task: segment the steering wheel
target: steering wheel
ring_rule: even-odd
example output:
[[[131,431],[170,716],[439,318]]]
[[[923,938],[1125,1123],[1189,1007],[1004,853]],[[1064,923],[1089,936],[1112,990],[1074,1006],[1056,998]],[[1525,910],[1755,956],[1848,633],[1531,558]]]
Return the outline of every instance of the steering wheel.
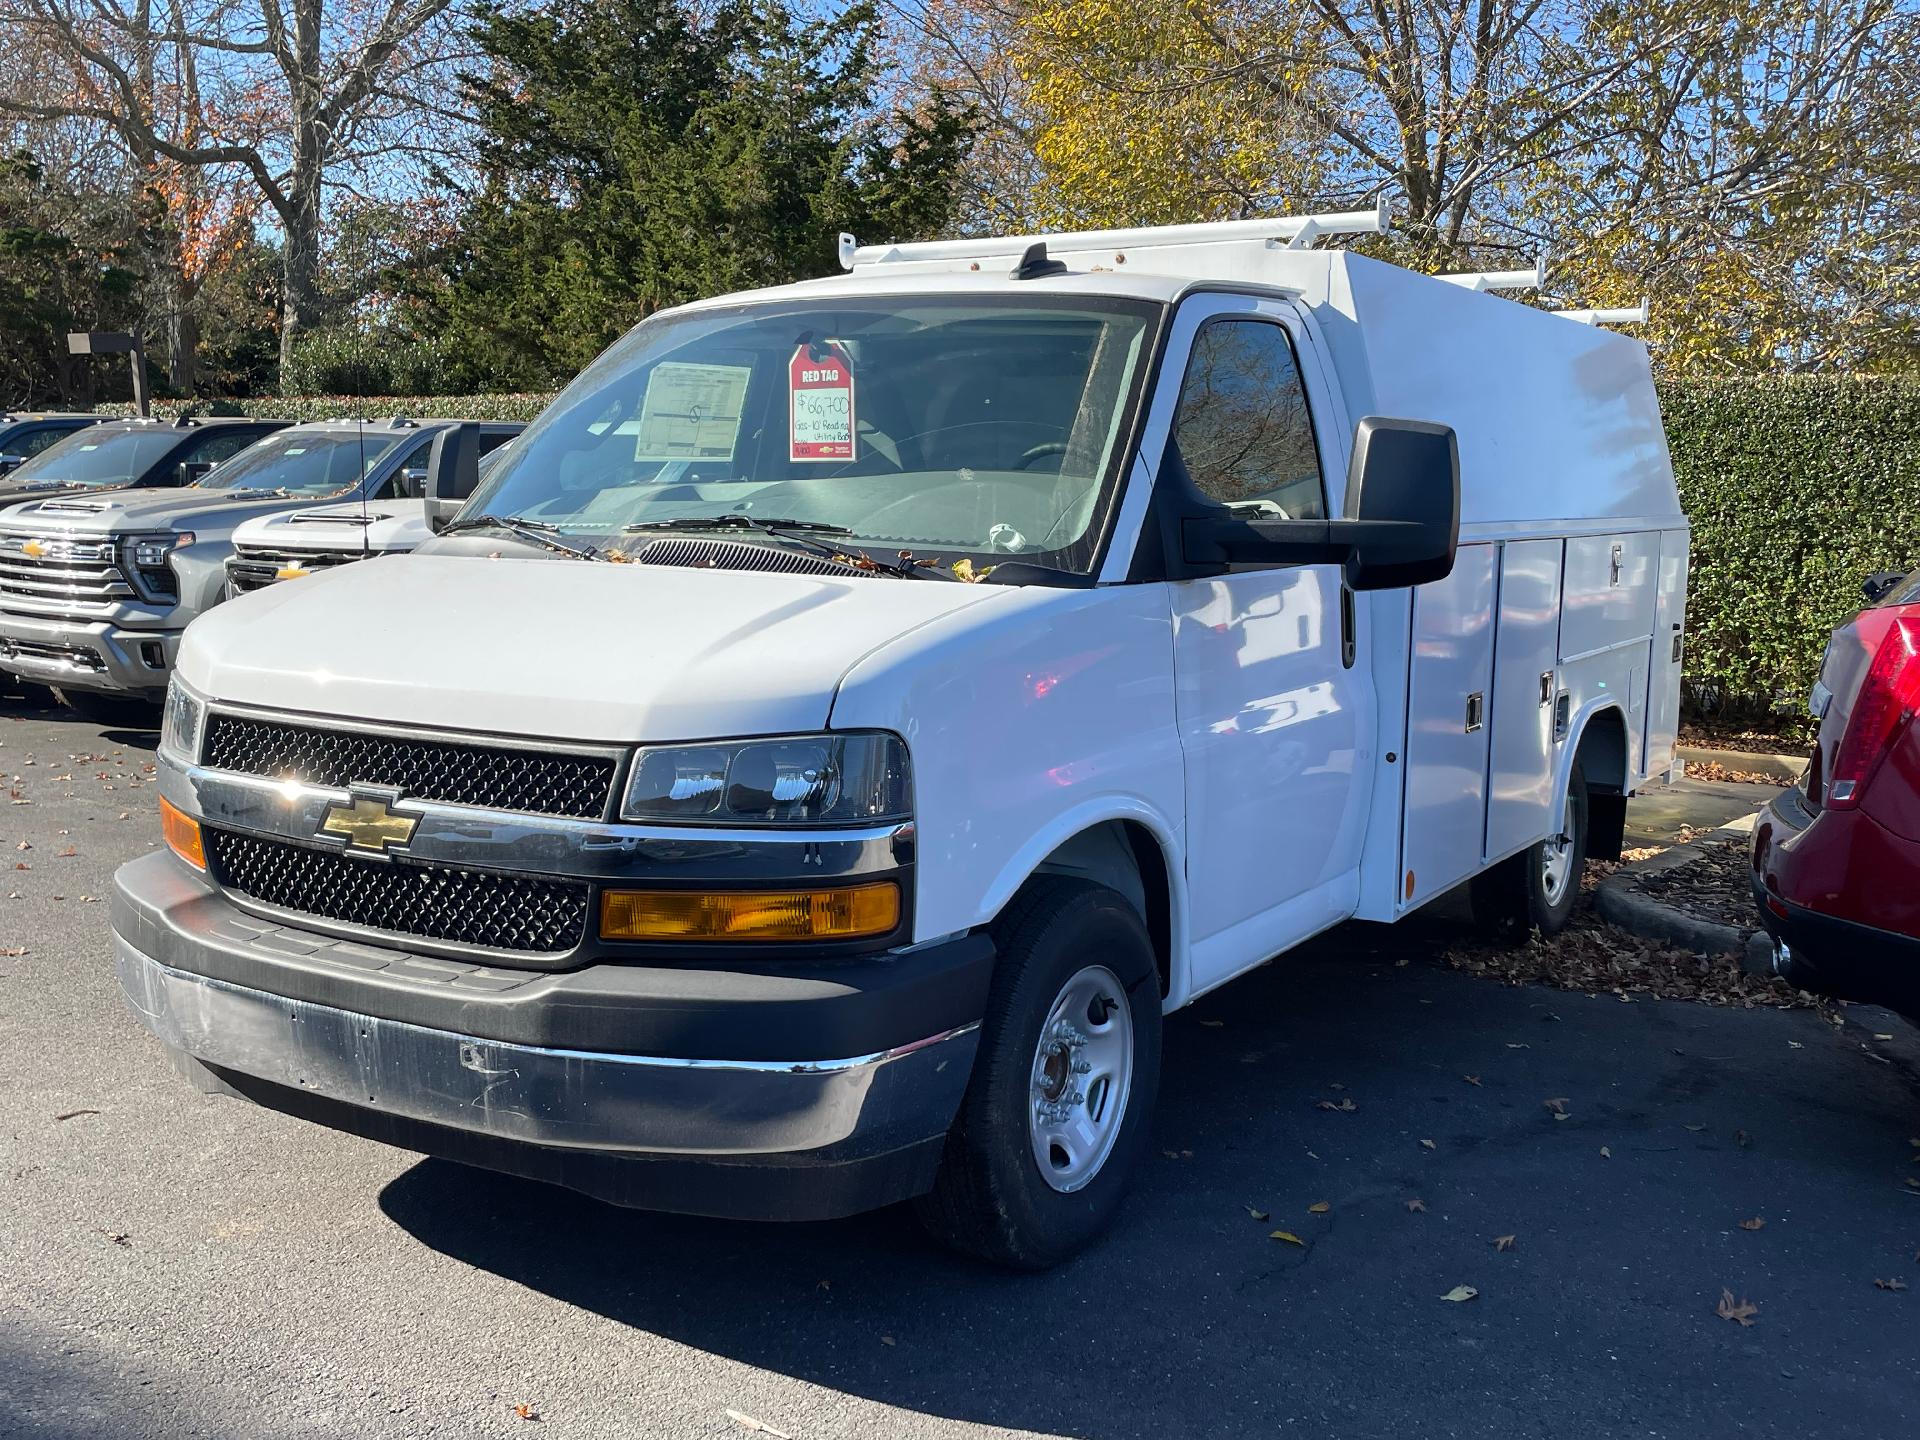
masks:
[[[1064,455],[1068,448],[1067,443],[1057,441],[1037,444],[1024,451],[1018,458],[1012,468],[1023,471],[1035,460],[1051,455]]]

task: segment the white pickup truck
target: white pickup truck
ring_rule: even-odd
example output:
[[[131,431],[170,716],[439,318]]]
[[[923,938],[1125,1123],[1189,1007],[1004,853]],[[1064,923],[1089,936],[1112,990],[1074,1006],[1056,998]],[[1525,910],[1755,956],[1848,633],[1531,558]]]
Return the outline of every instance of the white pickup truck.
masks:
[[[1488,922],[1515,933],[1566,923],[1585,856],[1617,855],[1628,793],[1672,767],[1687,543],[1644,346],[1626,337],[1311,242],[1384,222],[1366,213],[1129,231],[843,249],[845,276],[706,301],[652,316],[598,359],[536,420],[420,552],[242,596],[198,621],[180,649],[159,757],[165,848],[120,870],[112,910],[117,967],[133,1011],[200,1084],[366,1136],[638,1205],[725,1216],[814,1219],[913,1198],[933,1231],[970,1253],[1019,1267],[1057,1262],[1105,1226],[1148,1143],[1165,1014],[1351,916],[1387,922],[1464,883]],[[446,431],[428,483],[443,500],[474,485],[475,434]]]

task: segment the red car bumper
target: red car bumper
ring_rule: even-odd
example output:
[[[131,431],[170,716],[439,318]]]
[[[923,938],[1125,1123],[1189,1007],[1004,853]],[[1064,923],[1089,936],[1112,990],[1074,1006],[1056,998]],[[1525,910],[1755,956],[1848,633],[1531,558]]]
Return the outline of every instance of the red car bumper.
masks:
[[[1752,853],[1752,883],[1763,924],[1778,946],[1775,969],[1797,987],[1838,997],[1881,1004],[1920,1019],[1920,843],[1893,833],[1860,810],[1813,810],[1800,790],[1792,787],[1778,796],[1756,822]]]

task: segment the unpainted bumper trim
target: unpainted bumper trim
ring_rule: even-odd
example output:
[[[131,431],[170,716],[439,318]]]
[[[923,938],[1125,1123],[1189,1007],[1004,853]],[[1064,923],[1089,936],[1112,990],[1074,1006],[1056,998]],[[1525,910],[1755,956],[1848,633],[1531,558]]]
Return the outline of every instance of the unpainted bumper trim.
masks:
[[[209,1065],[367,1110],[494,1138],[542,1146],[687,1157],[791,1156],[832,1148],[838,1157],[885,1153],[940,1135],[950,1125],[970,1075],[980,1027],[974,1023],[880,1052],[837,1060],[788,1062],[688,1059],[562,1050],[481,1039],[280,996],[170,968],[114,934],[115,963],[126,999],[140,1022],[170,1049]]]

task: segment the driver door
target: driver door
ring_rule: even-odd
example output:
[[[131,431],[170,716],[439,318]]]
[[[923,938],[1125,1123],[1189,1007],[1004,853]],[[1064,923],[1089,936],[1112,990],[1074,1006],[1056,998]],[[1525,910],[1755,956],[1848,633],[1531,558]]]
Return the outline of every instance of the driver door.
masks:
[[[1358,613],[1336,564],[1263,568],[1170,583],[1177,713],[1185,769],[1193,986],[1197,992],[1219,983],[1353,912],[1367,796],[1357,777],[1374,738],[1363,670],[1356,667]],[[1338,513],[1348,440],[1346,422],[1304,322],[1290,302],[1247,296],[1201,296],[1184,305],[1179,330],[1191,335],[1183,359],[1164,371],[1183,377],[1168,423],[1160,480],[1178,483],[1181,473],[1203,497],[1246,514],[1311,519]]]

